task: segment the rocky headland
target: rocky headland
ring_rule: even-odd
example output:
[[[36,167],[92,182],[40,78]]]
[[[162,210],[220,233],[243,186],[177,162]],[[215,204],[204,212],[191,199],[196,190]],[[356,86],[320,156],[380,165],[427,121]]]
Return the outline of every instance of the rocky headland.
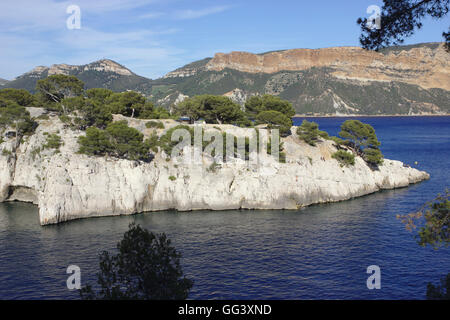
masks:
[[[203,157],[203,164],[177,164],[169,160],[162,150],[149,163],[106,157],[95,157],[77,153],[79,148],[77,140],[84,132],[70,129],[56,117],[45,119],[37,120],[39,124],[33,135],[25,137],[17,147],[14,137],[6,138],[0,145],[0,201],[24,201],[36,204],[39,208],[39,218],[42,225],[58,223],[74,219],[99,216],[127,215],[141,212],[174,209],[181,211],[200,210],[261,209],[286,209],[295,210],[312,204],[342,201],[382,190],[403,187],[430,178],[427,173],[404,165],[399,161],[385,159],[383,165],[377,170],[371,169],[362,158],[356,157],[354,167],[341,166],[331,155],[338,149],[331,140],[323,140],[313,147],[298,139],[295,133],[295,126],[291,129],[293,134],[283,139],[286,163],[277,162],[269,155],[260,157],[258,164],[250,165],[242,160],[228,161],[214,170],[208,170],[215,159]],[[168,129],[180,124],[173,120],[160,120],[164,123],[165,129],[146,128],[147,121],[115,116],[115,120],[127,120],[129,125],[139,130],[148,138],[154,131],[160,136]],[[239,136],[247,135],[251,129],[241,128],[230,125],[214,125],[204,124],[203,130],[217,130]],[[63,143],[58,151],[42,148],[48,134],[58,133]],[[40,110],[30,110],[36,114]]]

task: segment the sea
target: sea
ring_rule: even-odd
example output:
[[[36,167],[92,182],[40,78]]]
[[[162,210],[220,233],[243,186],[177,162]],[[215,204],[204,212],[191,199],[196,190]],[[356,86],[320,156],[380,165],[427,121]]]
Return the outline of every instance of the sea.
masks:
[[[307,118],[332,135],[337,135],[343,122],[348,119],[358,119],[373,126],[381,143],[381,150],[386,158],[398,160],[431,174],[431,179],[405,188],[384,191],[338,203],[315,205],[298,210],[276,210],[264,211],[242,210],[214,212],[208,211],[183,212],[169,211],[146,213],[127,216],[93,218],[76,220],[57,225],[39,226],[38,208],[30,204],[17,202],[0,204],[0,299],[79,299],[78,291],[67,289],[67,266],[75,265],[80,267],[82,285],[90,284],[95,286],[99,263],[99,254],[104,250],[115,252],[117,243],[132,221],[156,233],[166,233],[182,256],[181,265],[186,276],[195,282],[188,299],[425,299],[427,282],[436,283],[450,271],[450,248],[421,247],[417,243],[417,230],[408,231],[395,215],[413,212],[450,186],[450,117],[400,117]],[[368,273],[369,266],[379,266],[380,288],[369,289],[366,282],[373,273]],[[299,125],[305,118],[294,118],[295,125]]]

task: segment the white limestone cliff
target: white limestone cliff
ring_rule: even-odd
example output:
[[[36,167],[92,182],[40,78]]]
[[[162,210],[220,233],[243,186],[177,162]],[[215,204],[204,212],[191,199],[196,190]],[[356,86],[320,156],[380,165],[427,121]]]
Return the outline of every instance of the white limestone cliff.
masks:
[[[311,147],[292,135],[283,139],[287,159],[286,163],[278,163],[269,156],[262,158],[259,165],[250,166],[243,161],[234,161],[224,164],[214,172],[208,169],[212,159],[204,159],[204,165],[175,164],[160,153],[149,164],[103,157],[91,157],[75,153],[78,149],[77,139],[82,133],[66,128],[56,117],[49,120],[40,120],[36,133],[25,139],[15,151],[14,137],[0,144],[0,201],[11,201],[15,200],[32,202],[39,206],[39,217],[42,225],[95,216],[123,215],[149,211],[173,209],[184,211],[207,209],[211,210],[246,209],[295,209],[317,203],[336,202],[372,193],[384,189],[403,187],[430,178],[426,172],[403,166],[402,162],[385,159],[384,164],[376,171],[371,170],[360,157],[356,158],[355,167],[342,167],[330,156],[336,150],[331,141],[322,141],[315,147]],[[58,132],[64,143],[59,152],[52,150],[37,151],[46,141],[45,132],[52,133]],[[144,120],[129,119],[129,125],[141,130],[148,136],[153,129],[146,129]],[[247,130],[223,124],[220,129],[238,135],[244,134]],[[177,124],[168,119],[165,123],[166,129]],[[206,125],[207,131],[219,126]]]

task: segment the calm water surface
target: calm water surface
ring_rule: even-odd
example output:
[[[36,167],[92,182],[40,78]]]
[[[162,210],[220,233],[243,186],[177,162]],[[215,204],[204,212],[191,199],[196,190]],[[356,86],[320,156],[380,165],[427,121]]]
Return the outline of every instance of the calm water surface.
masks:
[[[40,227],[37,206],[21,203],[0,204],[0,299],[77,299],[79,295],[66,289],[66,267],[74,263],[82,268],[82,283],[94,283],[98,265],[98,254],[103,250],[113,250],[130,223],[134,221],[154,232],[166,232],[183,256],[182,264],[187,275],[196,281],[189,297],[195,299],[424,299],[427,281],[437,282],[440,277],[450,272],[450,248],[437,250],[419,247],[412,236],[394,216],[412,211],[448,187],[450,148],[450,117],[383,117],[379,118],[358,118],[373,125],[382,144],[382,151],[387,158],[396,159],[409,163],[419,162],[417,167],[430,173],[431,180],[406,188],[387,191],[340,203],[313,206],[297,211],[239,211],[209,212],[205,211],[186,213],[168,212],[148,213],[131,216],[84,219],[53,226]],[[373,264],[381,266],[381,290],[368,290],[366,286],[366,267]],[[345,118],[317,118],[320,128],[335,136]],[[302,119],[296,119],[298,125]]]

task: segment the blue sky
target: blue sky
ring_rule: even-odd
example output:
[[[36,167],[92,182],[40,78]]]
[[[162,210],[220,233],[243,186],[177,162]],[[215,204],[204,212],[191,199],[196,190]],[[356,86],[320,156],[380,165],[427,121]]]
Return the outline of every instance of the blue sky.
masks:
[[[368,17],[366,10],[369,5],[382,5],[382,1],[366,0],[324,1],[280,0],[276,1],[254,0],[239,1],[229,0],[85,0],[71,1],[49,0],[1,0],[0,5],[0,78],[11,79],[39,65],[49,65],[58,63],[83,64],[104,58],[112,59],[124,65],[136,73],[151,78],[155,78],[193,61],[212,56],[217,52],[246,51],[257,53],[274,50],[298,48],[318,48],[336,46],[358,46],[359,28],[356,24],[357,17]],[[449,28],[450,20],[449,16],[440,21],[424,20],[424,27],[412,37],[406,40],[405,44],[423,42],[442,41],[441,33]],[[79,5],[81,12],[81,29],[69,30],[65,24],[70,14],[65,13],[69,5]]]

